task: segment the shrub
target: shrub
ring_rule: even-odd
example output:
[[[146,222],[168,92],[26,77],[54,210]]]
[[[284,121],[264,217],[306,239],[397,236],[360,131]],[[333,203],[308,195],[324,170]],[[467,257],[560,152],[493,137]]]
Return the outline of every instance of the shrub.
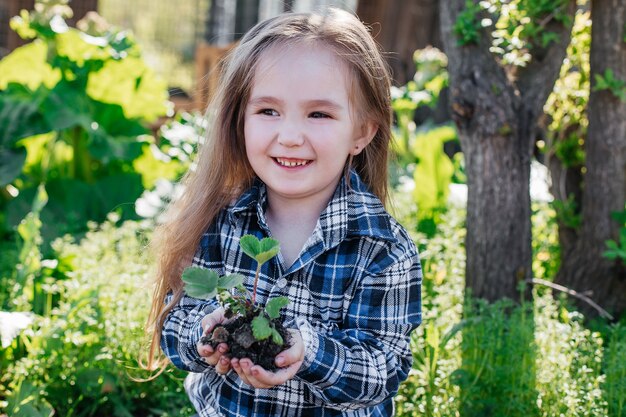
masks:
[[[9,391],[7,395],[7,409],[10,416],[46,415],[50,409],[63,416],[154,416],[158,415],[183,416],[192,414],[192,410],[182,387],[184,373],[169,369],[151,382],[134,382],[130,376],[146,378],[146,374],[139,369],[138,358],[145,347],[143,326],[147,315],[150,292],[147,283],[150,272],[151,259],[146,255],[145,245],[149,234],[146,223],[128,222],[119,227],[115,226],[116,216],[112,215],[100,228],[91,224],[91,229],[79,244],[69,239],[58,240],[52,245],[59,255],[73,257],[74,269],[66,280],[58,282],[61,299],[49,316],[36,318],[35,327],[21,336],[28,347],[27,355],[10,365],[2,378]]]
[[[139,48],[129,33],[109,26],[98,15],[90,14],[78,23],[79,29],[68,27],[64,19],[72,14],[66,0],[53,2],[37,1],[33,12],[24,11],[11,21],[11,26],[22,38],[34,41],[15,50],[0,61],[0,164],[3,168],[0,172],[0,235],[11,231],[30,209],[30,204],[40,184],[44,182],[50,201],[42,212],[43,225],[42,234],[46,243],[65,233],[85,232],[87,220],[102,222],[110,210],[119,209],[126,220],[135,216],[132,204],[143,191],[142,177],[133,164],[140,156],[150,152],[151,134],[150,125],[167,112],[167,88],[141,60]]]
[[[415,232],[414,237],[420,246],[424,275],[422,288],[424,321],[411,338],[414,364],[408,378],[401,386],[396,401],[397,416],[455,417],[460,416],[564,416],[626,416],[626,368],[623,363],[626,335],[623,324],[610,327],[604,326],[602,332],[592,330],[580,313],[568,310],[567,299],[553,297],[552,292],[541,288],[533,291],[534,302],[516,305],[506,301],[490,305],[473,301],[464,302],[464,211],[450,208],[442,217],[438,234],[427,240]],[[556,248],[554,213],[548,211],[547,204],[536,204],[533,233],[543,241],[534,247],[536,256],[543,253],[544,259],[535,265],[541,275],[557,269],[549,258]],[[401,222],[411,222],[411,208],[406,203],[397,210]]]

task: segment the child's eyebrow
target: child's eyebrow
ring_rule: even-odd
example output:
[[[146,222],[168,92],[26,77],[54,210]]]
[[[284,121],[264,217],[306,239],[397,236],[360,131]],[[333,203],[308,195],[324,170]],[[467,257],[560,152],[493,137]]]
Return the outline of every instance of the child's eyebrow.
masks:
[[[338,103],[332,100],[326,99],[312,99],[302,101],[302,104],[307,107],[322,107],[337,111],[340,111],[344,109],[344,107]],[[249,100],[249,104],[254,106],[257,105],[284,105],[284,101],[278,98],[270,96],[261,96],[257,97],[254,97]]]

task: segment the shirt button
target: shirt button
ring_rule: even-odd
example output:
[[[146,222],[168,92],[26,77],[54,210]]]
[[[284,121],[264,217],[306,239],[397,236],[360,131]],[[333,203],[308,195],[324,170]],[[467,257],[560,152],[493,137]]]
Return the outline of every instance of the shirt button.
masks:
[[[287,285],[287,280],[285,278],[281,278],[277,281],[276,286],[280,289],[282,289],[286,287]]]

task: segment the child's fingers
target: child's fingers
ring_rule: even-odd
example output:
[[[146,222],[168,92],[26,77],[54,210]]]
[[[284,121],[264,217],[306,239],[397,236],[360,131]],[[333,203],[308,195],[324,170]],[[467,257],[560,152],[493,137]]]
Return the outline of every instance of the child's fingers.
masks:
[[[206,345],[199,342],[198,342],[196,346],[197,346],[197,350],[199,355],[203,357],[207,357],[215,353],[215,351],[211,345],[207,344]]]
[[[248,359],[243,359],[241,363],[242,368],[248,382],[247,383],[255,388],[270,388],[276,384],[269,384],[263,381],[262,376],[260,380],[259,378],[260,374],[259,369],[263,372],[267,372],[261,366],[255,365]]]
[[[297,362],[303,363],[302,362],[304,359],[304,345],[299,331],[292,329],[291,334],[292,343],[291,347],[280,353],[276,356],[275,362],[278,367],[288,367]]]
[[[293,378],[300,368],[302,361],[298,361],[285,368],[279,369],[274,372],[267,371],[259,365],[255,365],[250,368],[249,374],[251,375],[249,378],[255,387],[260,388],[266,388],[280,385]]]
[[[233,369],[239,376],[241,378],[243,382],[249,385],[252,385],[248,379],[246,374],[243,369],[240,362],[238,358],[235,358],[231,359],[231,365]]]
[[[201,343],[197,343],[197,349],[200,356],[203,357],[206,363],[212,366],[217,366],[221,358],[227,358],[223,355],[228,352],[228,346],[222,342],[215,350],[211,345],[204,345]],[[228,363],[228,369],[223,373],[227,372],[230,367]]]
[[[222,323],[225,319],[224,312],[224,308],[220,307],[209,314],[203,317],[201,323],[203,330],[203,335],[208,335],[213,329],[216,325]]]
[[[219,360],[215,366],[215,369],[218,374],[227,374],[231,367],[230,360],[225,356],[221,356]]]

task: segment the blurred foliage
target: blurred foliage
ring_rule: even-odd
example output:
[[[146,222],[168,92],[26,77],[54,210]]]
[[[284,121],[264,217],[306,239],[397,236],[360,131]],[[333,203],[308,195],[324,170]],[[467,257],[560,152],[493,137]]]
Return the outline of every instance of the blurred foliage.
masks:
[[[159,146],[152,146],[151,158],[141,158],[136,161],[136,167],[144,172],[153,172],[150,183],[135,204],[135,210],[138,215],[144,218],[159,221],[162,214],[168,203],[180,196],[183,186],[176,182],[188,169],[193,169],[192,162],[197,152],[199,144],[203,143],[207,127],[207,120],[199,113],[180,113],[161,126],[158,133],[158,140]],[[173,170],[167,173],[167,169]]]
[[[595,74],[595,80],[596,82],[593,90],[596,91],[607,90],[622,101],[626,103],[626,81],[615,78],[612,70],[609,68],[605,70],[604,74]]]
[[[117,207],[125,218],[135,217],[132,205],[143,189],[141,174],[133,168],[133,161],[149,150],[148,144],[154,142],[148,125],[166,113],[167,93],[165,86],[141,60],[139,49],[128,33],[109,26],[96,14],[89,14],[77,24],[78,29],[68,27],[64,19],[73,13],[65,1],[38,1],[33,12],[23,11],[11,21],[11,26],[22,38],[35,40],[15,50],[0,62],[0,193],[0,208],[4,213],[0,227],[0,235],[5,234],[21,220],[28,211],[39,184],[44,184],[50,201],[41,212],[43,238],[46,242],[67,232],[76,233],[84,230],[87,220],[103,221],[107,213]]]
[[[531,213],[533,262],[532,266],[533,276],[548,280],[554,279],[560,267],[560,251],[557,219],[557,214],[552,205],[548,203],[532,202],[531,205],[532,215]]]
[[[557,22],[565,25],[569,25],[569,17],[565,11],[569,0],[483,0],[478,2],[473,0],[467,0],[464,9],[460,12],[453,28],[460,45],[478,44],[481,31],[490,31],[492,45],[490,51],[498,57],[503,65],[517,67],[526,65],[531,61],[534,50],[538,48],[542,49],[548,47],[551,43],[559,40],[557,33],[547,30],[548,23]]]
[[[544,152],[557,157],[564,167],[580,169],[584,164],[584,139],[586,135],[588,124],[586,112],[590,87],[590,72],[589,55],[591,44],[591,19],[590,12],[581,8],[576,14],[570,44],[567,49],[567,56],[562,65],[559,76],[551,93],[544,106],[544,111],[548,118],[548,126],[546,134],[546,143],[539,144]]]
[[[194,92],[196,77],[195,53],[197,44],[204,38],[210,0],[190,0],[179,2],[156,2],[152,0],[98,0],[98,9],[102,16],[115,25],[131,29],[138,42],[142,47],[142,55],[156,73],[166,81],[169,87],[178,87],[190,94]]]
[[[415,238],[420,247],[424,274],[423,289],[423,323],[412,336],[413,368],[396,397],[396,416],[444,417],[504,415],[509,416],[575,417],[580,416],[625,416],[626,368],[623,363],[623,351],[626,335],[623,324],[608,325],[602,321],[603,331],[593,330],[580,313],[572,310],[566,298],[542,287],[533,290],[533,305],[526,302],[516,305],[505,302],[489,305],[467,301],[464,292],[464,210],[451,207],[442,217],[439,232],[434,238],[426,239],[424,235],[416,234]],[[555,216],[546,203],[534,203],[533,242],[545,241],[534,246],[535,254],[558,252]],[[550,272],[559,267],[546,260],[534,273],[543,278],[551,278]],[[401,212],[410,216],[409,210]]]
[[[130,378],[145,378],[149,375],[139,367],[138,359],[146,349],[144,328],[150,297],[149,283],[152,261],[144,250],[151,233],[143,223],[128,222],[116,227],[120,217],[112,214],[102,226],[90,225],[90,230],[79,244],[67,237],[52,244],[59,258],[71,259],[72,271],[66,279],[56,281],[54,292],[60,297],[55,306],[41,315],[37,315],[32,325],[15,339],[8,350],[13,353],[0,362],[4,371],[0,379],[0,400],[4,399],[6,412],[13,417],[32,416],[49,416],[52,409],[57,416],[190,416],[192,410],[182,386],[183,373],[170,369],[150,382],[135,381]],[[32,283],[26,283],[22,289],[27,292],[32,290]],[[16,353],[19,344],[27,348]]]
[[[454,178],[463,178],[461,161],[457,156],[454,160],[444,152],[444,144],[451,142],[458,142],[456,131],[450,124],[436,126],[431,123],[426,123],[418,128],[414,121],[415,111],[421,106],[435,107],[441,92],[448,85],[447,60],[445,54],[435,48],[430,47],[415,52],[414,57],[416,68],[415,78],[400,88],[392,87],[392,106],[396,116],[396,124],[394,135],[393,149],[397,158],[396,163],[392,168],[392,185],[403,183],[406,190],[411,192],[414,202],[418,206],[417,215],[418,219],[417,230],[425,232],[430,236],[434,235],[440,214],[445,211],[450,185]]]
[[[537,361],[532,303],[523,302],[515,306],[511,300],[506,299],[493,304],[487,304],[484,300],[476,301],[467,298],[464,308],[463,330],[461,347],[462,366],[449,375],[453,382],[460,387],[459,407],[462,415],[469,416],[481,416],[500,415],[525,417],[538,416],[539,411],[536,400],[538,393],[535,385]]]
[[[619,238],[617,240],[608,240],[605,242],[607,249],[603,254],[604,257],[611,260],[615,260],[618,259],[622,262],[626,262],[626,210],[620,212],[616,212],[612,213],[613,219],[620,224],[619,234]]]

